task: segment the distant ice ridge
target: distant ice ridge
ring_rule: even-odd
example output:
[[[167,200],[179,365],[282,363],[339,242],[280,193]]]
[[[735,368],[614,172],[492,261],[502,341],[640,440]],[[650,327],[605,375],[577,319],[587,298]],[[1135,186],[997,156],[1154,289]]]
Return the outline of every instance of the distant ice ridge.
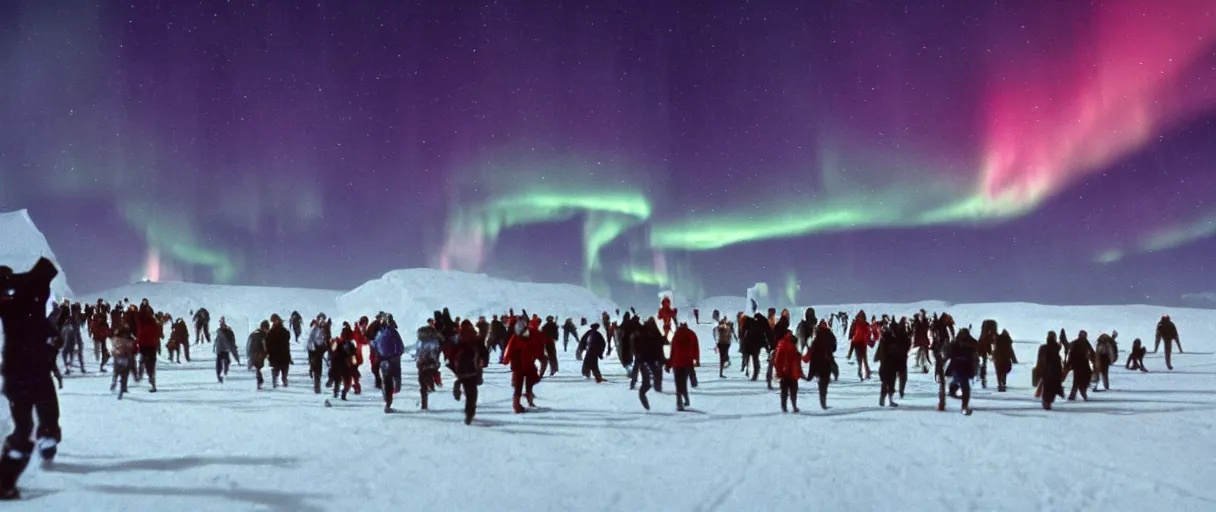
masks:
[[[60,265],[46,238],[34,223],[27,210],[23,209],[12,212],[0,213],[0,265],[8,266],[18,273],[27,271],[42,257],[46,257],[56,264],[60,272],[52,283],[52,292],[57,297],[75,297],[68,283],[66,273]]]
[[[587,317],[589,323],[597,321],[601,311],[613,312],[618,307],[616,303],[597,296],[587,289],[576,285],[564,284],[517,282],[494,278],[488,275],[420,268],[390,271],[380,278],[368,282],[337,298],[337,311],[345,318],[356,318],[360,315],[371,315],[381,311],[392,313],[401,325],[421,325],[437,310],[448,307],[453,316],[476,319],[478,315],[490,316],[507,312],[510,307],[518,313],[525,308],[530,313],[574,318]]]

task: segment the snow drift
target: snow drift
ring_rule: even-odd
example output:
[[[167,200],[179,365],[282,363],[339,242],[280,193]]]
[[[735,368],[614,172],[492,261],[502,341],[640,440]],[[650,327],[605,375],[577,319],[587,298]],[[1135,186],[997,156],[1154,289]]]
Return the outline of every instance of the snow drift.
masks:
[[[11,267],[16,272],[26,272],[42,257],[46,257],[55,263],[60,272],[52,283],[52,291],[56,297],[74,297],[73,293],[67,282],[66,273],[55,256],[42,232],[35,225],[27,210],[23,209],[14,212],[0,213],[0,265]]]
[[[505,313],[512,307],[517,313],[525,309],[532,313],[576,318],[587,316],[589,322],[596,321],[602,311],[612,312],[618,307],[614,302],[598,297],[585,288],[568,284],[532,283],[507,281],[478,274],[430,269],[392,270],[380,278],[368,282],[337,298],[337,311],[345,317],[354,319],[381,311],[392,313],[400,325],[421,325],[437,310],[448,307],[452,315],[466,318]]]

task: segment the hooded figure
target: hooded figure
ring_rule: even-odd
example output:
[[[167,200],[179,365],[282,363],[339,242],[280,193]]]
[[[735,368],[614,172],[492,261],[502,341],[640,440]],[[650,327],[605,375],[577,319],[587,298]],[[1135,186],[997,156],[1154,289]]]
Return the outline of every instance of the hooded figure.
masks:
[[[826,399],[830,376],[836,372],[834,353],[837,348],[837,340],[832,330],[826,321],[820,320],[816,333],[806,353],[803,358],[803,362],[809,362],[809,375],[811,379],[818,378],[818,386],[821,408],[827,410]]]
[[[512,375],[513,399],[513,409],[516,414],[526,412],[521,403],[521,398],[525,397],[529,407],[535,407],[533,389],[535,385],[540,379],[536,363],[544,358],[544,336],[539,330],[539,320],[531,324],[522,319],[517,320],[515,333],[508,341],[501,358],[501,364],[510,366]]]
[[[803,378],[800,353],[792,335],[787,331],[782,338],[774,352],[772,364],[779,382],[782,412],[788,412],[787,400],[795,413],[801,412],[797,405],[798,381]]]
[[[1087,332],[1083,330],[1078,333],[1077,337],[1072,343],[1068,353],[1066,377],[1069,370],[1073,373],[1073,386],[1068,398],[1071,402],[1076,399],[1076,394],[1080,393],[1083,400],[1088,401],[1088,395],[1087,391],[1092,375],[1092,369],[1090,365],[1093,358],[1093,349],[1087,338]]]
[[[466,320],[461,323],[458,335],[458,341],[454,354],[453,370],[456,376],[456,381],[454,385],[454,395],[458,401],[463,390],[465,404],[465,424],[470,425],[475,416],[478,397],[478,388],[482,383],[482,371],[487,365],[489,355],[488,350],[470,321]]]
[[[771,352],[773,343],[771,331],[766,318],[759,312],[747,322],[740,344],[741,353],[746,363],[750,361],[753,371],[752,380],[756,381],[760,372],[759,351],[764,350]]]
[[[1057,337],[1055,331],[1049,331],[1045,343],[1039,347],[1036,365],[1032,373],[1032,385],[1037,388],[1034,396],[1042,398],[1042,407],[1046,410],[1050,410],[1056,397],[1064,397],[1062,365]]]
[[[1005,392],[1007,389],[1007,375],[1011,372],[1013,364],[1019,364],[1015,352],[1014,353],[1013,341],[1007,330],[1002,330],[1000,334],[996,337],[994,347],[993,345],[992,359],[998,384],[998,392]]]

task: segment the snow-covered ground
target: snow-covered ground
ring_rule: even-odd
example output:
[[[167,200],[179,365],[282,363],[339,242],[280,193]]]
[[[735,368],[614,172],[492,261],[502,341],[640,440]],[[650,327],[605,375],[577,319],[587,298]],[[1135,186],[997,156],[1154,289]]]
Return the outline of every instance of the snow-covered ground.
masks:
[[[266,510],[289,511],[354,510],[796,510],[1215,510],[1216,476],[1216,311],[1171,309],[1187,353],[1175,356],[1175,371],[1166,373],[1161,353],[1147,358],[1152,374],[1113,369],[1110,392],[1092,394],[1090,403],[1064,402],[1046,413],[1032,395],[1028,379],[1037,347],[1049,329],[1103,331],[1117,328],[1123,357],[1136,337],[1152,342],[1154,324],[1164,310],[1156,307],[1051,307],[1026,304],[951,305],[950,310],[963,325],[994,317],[1014,335],[1022,362],[1011,374],[1009,393],[976,389],[973,416],[962,416],[953,400],[947,413],[935,412],[936,390],[931,375],[913,374],[900,409],[878,408],[878,382],[858,383],[840,348],[841,380],[830,388],[829,411],[820,411],[812,387],[803,388],[800,415],[780,413],[778,393],[740,377],[735,344],[727,380],[718,378],[708,323],[696,327],[703,350],[699,387],[691,391],[693,412],[676,413],[669,373],[662,394],[651,393],[652,412],[643,410],[614,354],[601,363],[609,383],[584,381],[572,350],[562,353],[561,371],[537,386],[538,412],[512,415],[506,368],[495,364],[487,373],[474,426],[462,424],[462,406],[446,386],[431,400],[432,411],[418,412],[416,375],[407,363],[396,414],[385,415],[365,366],[365,393],[328,409],[306,379],[306,365],[295,365],[289,388],[257,392],[252,375],[238,364],[225,384],[216,383],[210,345],[194,346],[195,362],[179,365],[159,362],[159,394],[138,385],[120,402],[108,391],[109,375],[69,376],[61,393],[64,441],[53,472],[32,466],[21,482],[28,499],[4,510]],[[325,297],[302,298],[295,304],[232,288],[203,298],[215,318],[228,308],[251,318],[298,309],[309,318]],[[528,307],[598,318],[598,305],[580,294],[520,301]],[[905,314],[934,304],[864,306],[867,312]],[[456,294],[477,301],[477,288],[429,293],[457,304]],[[179,309],[195,307],[182,296],[180,304],[154,298],[154,303]],[[853,306],[819,306],[818,313],[857,309]],[[744,301],[723,300],[732,316]],[[496,298],[484,311],[503,308]],[[307,361],[300,344],[295,361]],[[712,310],[701,307],[704,322]]]

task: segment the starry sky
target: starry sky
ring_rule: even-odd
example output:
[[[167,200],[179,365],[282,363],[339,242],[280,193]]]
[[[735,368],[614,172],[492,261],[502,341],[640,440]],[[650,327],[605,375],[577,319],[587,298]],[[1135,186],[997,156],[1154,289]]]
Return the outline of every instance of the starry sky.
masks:
[[[1216,3],[1206,0],[1061,2],[1053,0],[611,1],[122,1],[14,0],[0,3],[0,210],[27,209],[46,234],[77,291],[98,291],[140,278],[348,289],[392,269],[424,266],[481,272],[512,279],[579,283],[619,301],[652,301],[658,291],[672,288],[690,297],[741,295],[746,287],[765,281],[772,303],[940,300],[965,301],[1019,300],[1059,304],[1178,303],[1184,294],[1216,291]]]

